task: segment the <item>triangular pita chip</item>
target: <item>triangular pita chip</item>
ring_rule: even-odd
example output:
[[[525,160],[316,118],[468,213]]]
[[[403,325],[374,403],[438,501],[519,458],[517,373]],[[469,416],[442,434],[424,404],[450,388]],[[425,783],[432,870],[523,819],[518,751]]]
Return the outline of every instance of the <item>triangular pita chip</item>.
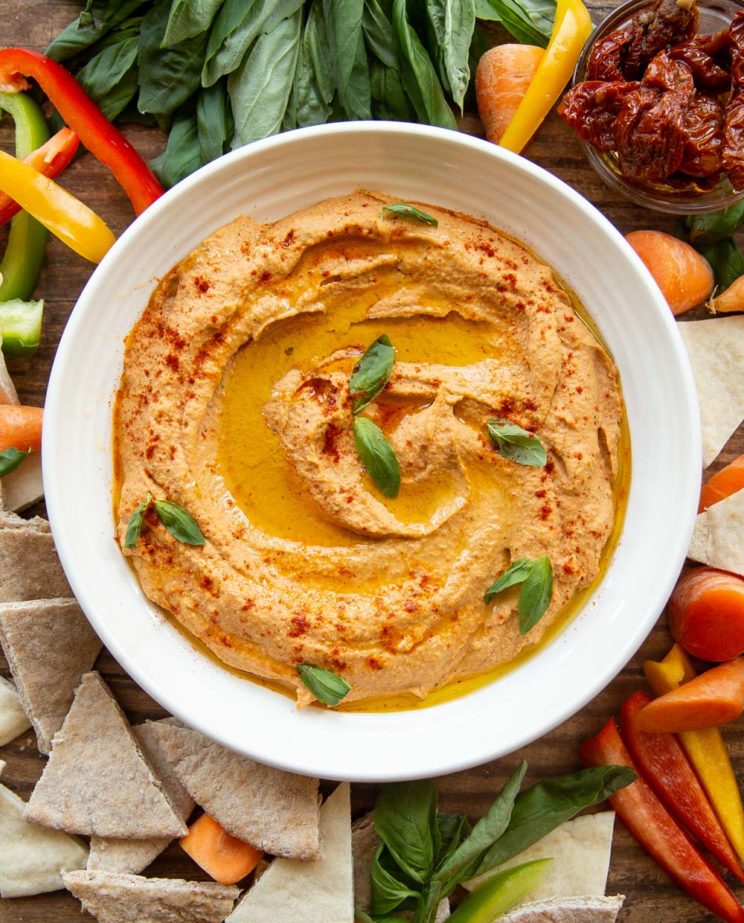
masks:
[[[356,820],[352,826],[352,846],[354,889],[354,906],[369,913],[371,902],[371,887],[370,872],[374,854],[379,843],[379,837],[374,826],[374,814],[371,812]]]
[[[35,451],[20,466],[2,478],[3,503],[5,510],[20,511],[25,509],[42,499],[44,494],[42,471],[41,454]]]
[[[354,923],[354,914],[351,845],[350,790],[348,783],[341,783],[320,809],[320,858],[314,862],[304,862],[294,859],[275,858],[260,880],[250,889],[225,923],[294,923]]]
[[[26,818],[54,828],[95,836],[141,837],[142,838],[184,836],[187,828],[171,806],[139,748],[124,715],[97,672],[84,675],[68,715],[54,739],[50,758],[27,806]]]
[[[25,519],[12,512],[4,511],[0,511],[0,529],[29,529],[33,531],[51,534],[51,528],[49,522],[43,518],[38,516],[29,519]]]
[[[498,923],[614,923],[621,909],[624,899],[622,895],[608,897],[574,897],[554,898],[541,901],[526,903],[498,918]]]
[[[7,522],[0,523],[0,602],[41,599],[68,598],[73,596],[57,556],[51,532],[42,530],[33,520],[27,524],[16,516],[17,522],[11,525]]]
[[[52,737],[61,726],[69,709],[82,675],[91,669],[101,648],[101,643],[76,601],[72,599],[50,599],[15,603],[0,603],[0,642],[4,650],[23,705],[36,731],[39,751],[49,754]]]
[[[744,418],[744,376],[740,373],[744,365],[744,315],[678,323],[677,327],[685,343],[695,379],[701,414],[703,444],[703,466],[707,467],[717,456]]]
[[[11,741],[24,731],[31,726],[24,710],[17,692],[13,684],[0,676],[0,746],[3,746]]]
[[[154,733],[159,736],[163,749],[181,781],[196,803],[212,816],[231,834],[272,855],[304,859],[314,859],[318,853],[318,781],[262,765],[223,747],[194,730],[157,723]]]
[[[136,839],[91,837],[87,869],[137,874],[146,868],[171,843],[171,838]],[[174,723],[176,719],[166,718],[161,722],[140,724],[131,729],[143,753],[150,762],[177,814],[186,823],[195,806],[194,801],[179,780],[161,747],[157,736],[153,729],[159,723]]]
[[[697,516],[687,555],[694,560],[707,565],[744,576],[744,490],[740,490],[723,500],[719,501]]]
[[[7,898],[30,896],[57,890],[63,887],[62,872],[84,868],[87,856],[87,849],[79,840],[64,833],[27,822],[23,817],[25,803],[14,793],[0,784],[0,897]]]
[[[213,882],[193,882],[177,879],[144,878],[132,875],[117,874],[103,871],[70,872],[63,878],[69,891],[80,900],[84,908],[101,923],[221,923],[230,911],[239,893],[236,887],[220,885]]]
[[[609,867],[615,812],[608,811],[590,815],[582,815],[566,822],[531,846],[494,869],[466,883],[465,887],[470,890],[500,871],[532,860],[549,857],[553,859],[540,883],[529,893],[529,901],[580,895],[586,897],[604,895]]]

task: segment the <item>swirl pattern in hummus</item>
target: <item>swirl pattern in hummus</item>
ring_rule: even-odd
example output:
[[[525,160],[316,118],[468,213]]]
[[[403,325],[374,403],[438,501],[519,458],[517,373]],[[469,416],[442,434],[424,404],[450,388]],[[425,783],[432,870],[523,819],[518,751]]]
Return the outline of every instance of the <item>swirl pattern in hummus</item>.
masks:
[[[264,225],[242,217],[214,233],[161,281],[128,341],[116,414],[119,542],[123,545],[128,518],[149,490],[188,509],[207,537],[202,549],[180,544],[149,513],[139,542],[128,552],[145,592],[229,665],[295,689],[301,702],[309,697],[296,674],[297,663],[309,663],[335,671],[352,685],[347,701],[410,692],[420,696],[451,680],[490,670],[539,640],[565,605],[598,576],[602,551],[612,530],[622,402],[615,367],[549,268],[519,244],[477,220],[426,205],[439,227],[393,217],[381,210],[387,196],[361,191]],[[397,348],[395,368],[385,391],[364,412],[386,432],[402,467],[400,497],[389,501],[374,488],[354,448],[348,384],[350,372],[364,348],[383,331]],[[549,611],[524,638],[518,631],[516,587],[485,605],[483,592],[516,557],[550,556],[555,584]],[[493,450],[486,435],[486,420],[504,417],[536,433],[549,452],[545,468],[518,466]]]

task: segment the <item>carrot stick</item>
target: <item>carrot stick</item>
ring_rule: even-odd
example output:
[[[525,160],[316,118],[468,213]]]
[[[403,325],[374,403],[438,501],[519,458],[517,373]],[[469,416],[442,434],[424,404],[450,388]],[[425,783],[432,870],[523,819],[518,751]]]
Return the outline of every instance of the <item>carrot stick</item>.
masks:
[[[495,144],[499,142],[534,76],[538,66],[544,55],[544,49],[524,44],[504,44],[495,46],[483,54],[476,69],[475,84],[478,111],[485,128],[487,139]]]
[[[671,596],[668,606],[669,625],[673,637],[687,653],[704,660],[718,662],[730,660],[744,653],[744,579],[736,575],[706,567],[695,567],[684,572]]]
[[[10,448],[16,448],[22,451],[38,451],[41,447],[43,408],[39,408],[20,405],[5,404],[0,406],[0,452]]]
[[[706,259],[688,244],[664,232],[648,230],[640,230],[626,234],[626,239],[644,263],[664,295],[674,315],[683,313],[707,300],[714,288],[714,278],[712,270]]]
[[[744,488],[744,453],[728,465],[710,477],[702,487],[698,510],[699,513],[703,512],[711,506]]]
[[[262,852],[249,844],[227,833],[221,825],[209,815],[203,814],[190,826],[189,831],[179,842],[187,854],[216,881],[222,884],[233,884],[239,881],[253,870],[262,856]]]
[[[735,720],[744,712],[744,656],[721,664],[654,700],[639,713],[638,726],[640,730],[657,733],[697,730],[713,727]]]

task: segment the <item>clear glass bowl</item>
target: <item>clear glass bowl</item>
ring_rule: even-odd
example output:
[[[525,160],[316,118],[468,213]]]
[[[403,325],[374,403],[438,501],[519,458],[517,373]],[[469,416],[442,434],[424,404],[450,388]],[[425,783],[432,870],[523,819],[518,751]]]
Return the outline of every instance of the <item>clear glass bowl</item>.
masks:
[[[728,180],[724,179],[711,189],[703,189],[693,180],[684,185],[651,184],[628,180],[620,172],[614,153],[601,153],[585,141],[578,139],[588,161],[600,178],[611,188],[620,192],[636,204],[659,211],[675,214],[697,214],[722,209],[744,199],[744,191],[734,192]],[[594,31],[587,42],[578,61],[573,78],[574,85],[585,80],[589,58],[596,42],[611,32],[621,27],[640,11],[654,6],[653,0],[628,0],[611,13]],[[729,24],[735,12],[744,8],[744,3],[737,0],[698,0],[699,18],[698,31],[704,34],[719,31]]]

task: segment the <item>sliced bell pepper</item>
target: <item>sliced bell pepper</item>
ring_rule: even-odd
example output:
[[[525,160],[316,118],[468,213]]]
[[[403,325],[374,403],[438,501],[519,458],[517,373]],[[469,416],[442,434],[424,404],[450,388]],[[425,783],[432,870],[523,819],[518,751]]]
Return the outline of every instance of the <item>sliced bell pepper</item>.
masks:
[[[0,150],[0,190],[11,195],[23,208],[80,255],[93,262],[99,262],[115,241],[113,233],[98,215],[52,180],[44,176],[25,163]]]
[[[43,300],[28,302],[15,299],[0,303],[0,336],[3,354],[11,358],[16,358],[33,354],[38,348],[40,342],[44,303]]]
[[[99,160],[109,167],[129,197],[137,216],[162,194],[164,190],[143,159],[118,130],[110,123],[72,75],[59,63],[37,52],[21,48],[0,49],[0,89],[8,93],[16,93],[30,87],[26,78],[34,78],[68,126],[77,133],[84,146]]]
[[[547,115],[570,79],[581,51],[592,30],[590,15],[582,0],[558,0],[553,28],[547,48],[527,89],[499,144],[517,154],[522,151]]]
[[[476,889],[463,901],[449,918],[450,923],[491,923],[497,917],[503,914],[539,884],[553,860],[548,857],[527,862],[510,868],[498,873]]]
[[[629,766],[637,772],[638,780],[610,796],[609,802],[634,838],[675,882],[702,905],[728,923],[744,923],[744,911],[729,888],[702,856],[656,796],[633,761],[621,737],[614,719],[610,719],[596,736],[584,742],[581,748],[581,760],[586,767],[610,764]]]
[[[5,251],[0,266],[0,302],[15,299],[28,299],[32,294],[41,271],[48,234],[47,230],[29,214],[20,213],[12,221]],[[10,113],[15,125],[15,151],[18,158],[26,157],[49,139],[49,130],[41,108],[32,98],[24,94],[0,94],[0,109]]]
[[[74,132],[65,127],[60,130],[50,139],[23,158],[24,162],[31,166],[36,170],[46,176],[53,179],[57,176],[67,167],[74,157],[79,145],[79,138]],[[4,224],[21,210],[19,205],[8,195],[0,192],[0,225]]]
[[[740,860],[744,861],[744,806],[728,752],[718,727],[704,730],[683,732],[678,735],[682,745],[695,770],[724,829]],[[644,662],[644,672],[652,691],[657,695],[665,694],[695,677],[695,671],[689,659],[680,646],[676,644],[661,662],[649,661]]]
[[[744,881],[744,873],[733,849],[676,735],[647,733],[639,729],[637,718],[639,712],[654,699],[645,692],[639,690],[622,705],[621,724],[622,735],[635,762],[639,765],[646,780],[676,821],[704,846],[741,881]]]

